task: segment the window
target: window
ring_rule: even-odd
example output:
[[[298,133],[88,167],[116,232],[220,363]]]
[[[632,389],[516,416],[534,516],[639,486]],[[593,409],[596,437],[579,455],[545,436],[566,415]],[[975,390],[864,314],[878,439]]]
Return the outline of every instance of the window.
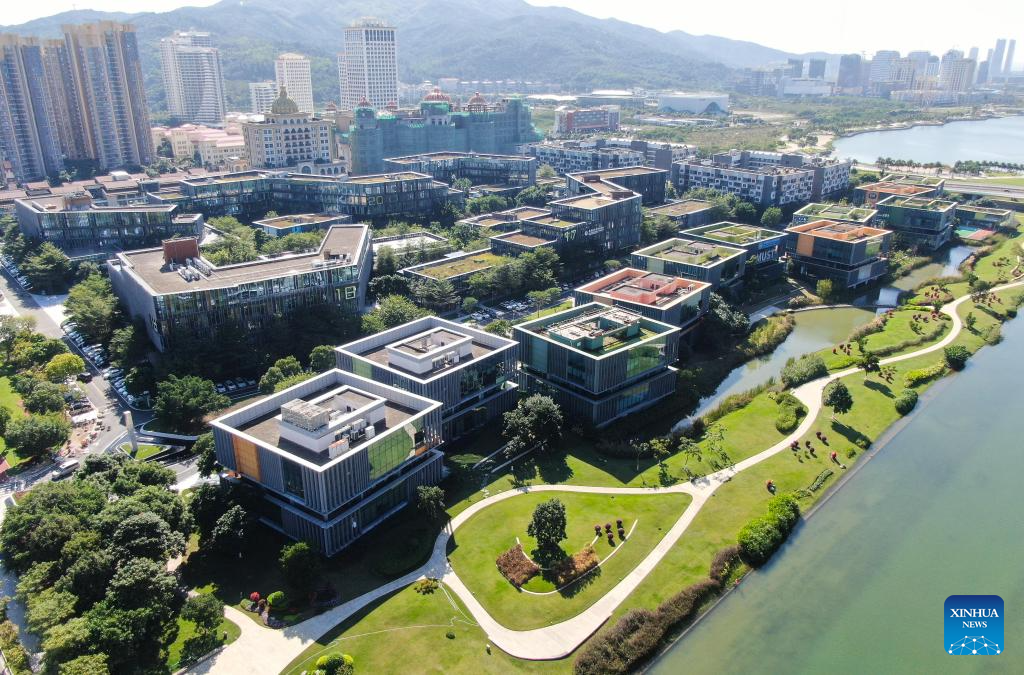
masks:
[[[304,500],[304,484],[302,478],[302,471],[299,466],[292,462],[282,459],[282,467],[283,485],[285,492]]]

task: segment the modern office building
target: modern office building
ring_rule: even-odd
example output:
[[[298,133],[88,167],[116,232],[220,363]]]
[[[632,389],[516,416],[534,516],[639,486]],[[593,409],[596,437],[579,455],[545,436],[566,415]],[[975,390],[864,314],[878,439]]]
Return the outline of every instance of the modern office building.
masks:
[[[309,312],[326,305],[360,311],[364,305],[367,282],[372,268],[372,249],[368,227],[364,225],[335,225],[329,229],[318,251],[310,253],[290,254],[231,265],[216,266],[202,258],[197,238],[164,240],[162,247],[119,253],[107,263],[113,289],[131,316],[142,320],[153,344],[162,352],[182,339],[211,340],[225,326],[234,324],[255,343],[261,342],[278,318],[297,312]]]
[[[997,79],[1003,75],[1003,68],[1006,46],[1006,39],[997,39],[995,48],[989,60],[988,79],[991,80]]]
[[[879,182],[861,185],[854,188],[853,193],[853,200],[856,205],[868,208],[876,208],[878,203],[892,196],[909,197],[917,197],[921,198],[937,196],[941,193],[938,188],[884,180]]]
[[[72,257],[90,257],[99,254],[154,245],[165,239],[176,236],[201,236],[205,219],[201,214],[184,214],[174,205],[150,204],[143,200],[125,204],[112,203],[105,200],[94,201],[86,191],[40,197],[29,197],[15,200],[15,212],[20,227],[25,236],[33,240],[50,242]]]
[[[307,233],[327,229],[334,225],[351,223],[351,216],[332,214],[294,214],[292,215],[277,216],[254,221],[253,225],[261,229],[263,233],[272,238],[284,237],[289,234]]]
[[[45,52],[42,40],[0,33],[0,156],[10,164],[14,181],[23,183],[58,175],[64,166],[58,127],[58,113],[53,104],[53,96],[61,94],[49,88]]]
[[[443,280],[451,283],[456,293],[460,295],[468,295],[469,288],[468,281],[474,274],[506,265],[512,262],[512,257],[493,252],[488,247],[483,249],[450,255],[440,259],[403,268],[399,273],[413,281],[424,282]]]
[[[431,315],[338,347],[336,355],[338,368],[377,382],[441,402],[442,439],[449,441],[489,424],[501,425],[501,414],[515,407],[517,400],[516,370],[518,346],[515,341]]]
[[[354,176],[336,183],[339,203],[338,211],[349,214],[356,220],[384,224],[392,218],[425,219],[438,214],[443,206],[450,201],[461,201],[461,195],[446,184],[435,180],[430,175],[409,171],[386,174]]]
[[[275,62],[275,78],[278,92],[286,88],[290,97],[296,104],[299,112],[312,115],[314,111],[311,77],[311,67],[309,58],[303,55],[294,53],[285,53],[278,56]]]
[[[340,95],[340,109],[353,111],[364,98],[375,108],[382,109],[389,105],[396,105],[399,100],[396,37],[395,28],[376,18],[364,18],[344,28],[343,51],[338,54],[338,64]]]
[[[736,195],[762,206],[776,206],[816,200],[842,192],[848,187],[852,162],[819,158],[797,153],[786,153],[734,150],[727,153],[717,153],[707,160],[691,159],[675,162],[672,169],[672,180],[678,192],[683,193],[694,188],[711,188]]]
[[[837,89],[846,90],[852,90],[862,87],[863,83],[862,76],[862,60],[860,54],[844,54],[840,58],[836,82]]]
[[[249,89],[251,105],[250,109],[252,113],[260,114],[269,112],[274,102],[278,97],[277,83],[274,81],[262,81],[258,82],[249,82]]]
[[[869,83],[879,83],[891,81],[895,62],[901,58],[900,52],[891,50],[879,50],[874,55],[870,63]]]
[[[515,326],[512,333],[519,344],[521,386],[528,394],[543,393],[550,395],[558,402],[567,417],[599,428],[629,414],[646,408],[675,391],[677,371],[671,366],[678,358],[679,328],[619,307],[590,303]]]
[[[559,174],[583,171],[592,171],[646,164],[646,155],[641,151],[627,148],[607,147],[603,145],[583,143],[578,141],[534,143],[525,149],[538,160],[539,164],[552,166]]]
[[[184,121],[210,125],[223,124],[226,108],[219,50],[214,46],[210,33],[193,31],[179,32],[160,40],[160,50],[163,79],[169,113]]]
[[[314,118],[311,113],[302,111],[283,85],[269,112],[265,114],[263,122],[250,122],[242,125],[250,167],[268,169],[294,167],[304,162],[329,163],[338,158],[332,133],[333,123],[328,120]]]
[[[807,77],[813,79],[824,79],[825,77],[827,61],[824,59],[812,58],[808,60],[808,70]]]
[[[620,111],[619,106],[604,106],[595,108],[559,108],[556,112],[555,132],[559,134],[589,133],[617,131],[619,127]]]
[[[711,223],[715,204],[706,201],[693,199],[671,200],[662,205],[645,208],[645,215],[652,218],[667,217],[682,230]]]
[[[971,204],[957,204],[955,211],[956,227],[970,227],[994,230],[998,230],[1006,228],[1013,228],[1016,224],[1014,212],[1008,209],[984,207]]]
[[[950,50],[942,57],[939,74],[939,88],[949,91],[962,92],[969,91],[973,86],[975,79],[975,72],[976,64],[974,60],[964,57],[963,52],[958,50]]]
[[[473,185],[493,188],[512,187],[521,189],[535,184],[537,160],[531,156],[451,152],[435,152],[409,156],[384,159],[384,172],[412,171],[431,175],[436,180],[450,184],[462,178],[471,181]]]
[[[938,176],[927,176],[914,174],[898,173],[893,173],[882,176],[882,181],[904,185],[912,185],[936,190],[935,196],[940,196],[944,193],[945,179]]]
[[[680,237],[715,245],[723,245],[743,249],[746,253],[745,274],[754,275],[763,280],[785,277],[785,266],[781,259],[785,252],[786,234],[777,230],[729,222],[721,222],[685,230],[680,233]]]
[[[147,165],[153,161],[154,153],[151,141],[149,118],[135,30],[133,26],[112,21],[101,21],[93,23],[73,26],[63,26],[67,64],[64,94],[67,98],[76,142],[66,155],[71,158],[86,158],[94,160],[100,169]]]
[[[894,231],[898,239],[907,245],[926,250],[934,250],[951,240],[954,226],[957,202],[926,197],[907,197],[894,195],[877,203],[878,215],[876,221],[878,225]]]
[[[679,327],[684,334],[693,329],[708,310],[712,286],[704,282],[630,268],[624,268],[576,288],[573,294],[575,305],[595,303],[623,308],[661,322]]]
[[[789,235],[786,243],[794,274],[811,279],[832,279],[836,290],[842,290],[870,283],[888,272],[887,256],[893,235],[890,231],[874,227],[826,220],[818,220],[791,227],[786,230]]]
[[[588,194],[595,192],[610,192],[609,184],[638,193],[642,196],[642,205],[647,206],[663,204],[665,200],[666,183],[670,173],[666,170],[643,166],[633,166],[621,168],[570,173],[566,174],[566,185],[569,196]]]
[[[686,278],[709,283],[714,291],[728,288],[740,283],[745,272],[746,260],[746,251],[738,247],[714,244],[687,238],[672,238],[631,253],[631,266],[642,270]]]
[[[834,203],[823,203],[815,202],[806,205],[794,213],[791,224],[798,225],[817,220],[829,220],[839,222],[846,222],[861,225],[870,225],[878,212],[874,209]]]
[[[351,154],[351,174],[378,173],[384,171],[384,159],[439,151],[474,152],[489,154],[514,154],[518,145],[538,141],[540,136],[533,127],[530,110],[519,97],[507,98],[495,103],[489,103],[481,96],[474,96],[463,106],[456,106],[450,97],[435,87],[415,109],[388,109],[378,113],[366,99],[356,106],[347,138]]]
[[[441,444],[440,403],[360,376],[334,369],[225,415],[212,422],[217,461],[229,471],[262,491],[266,504],[260,516],[265,523],[295,539],[310,541],[328,557],[337,553],[414,500],[418,486],[438,483],[442,477],[443,454],[436,447]]]

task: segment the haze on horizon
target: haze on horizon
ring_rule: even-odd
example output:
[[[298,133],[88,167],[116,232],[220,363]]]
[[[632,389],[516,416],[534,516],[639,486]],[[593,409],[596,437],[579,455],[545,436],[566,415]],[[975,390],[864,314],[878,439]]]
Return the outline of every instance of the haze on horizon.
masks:
[[[723,11],[721,5],[713,3],[691,3],[684,8],[667,0],[635,0],[627,4],[617,0],[526,0],[536,6],[562,6],[600,18],[612,18],[665,31],[680,30],[697,35],[713,35],[752,42],[790,52],[871,53],[881,49],[896,49],[902,52],[921,49],[940,54],[951,48],[967,51],[976,45],[982,59],[998,38],[1016,39],[1024,46],[1024,3],[994,0],[963,6],[955,18],[947,9],[931,0],[906,0],[902,2],[822,3],[815,0],[788,0],[782,13],[777,4],[740,0],[730,6],[737,11]],[[132,12],[145,11],[165,12],[182,6],[209,6],[219,0],[38,0],[33,3],[9,3],[4,9],[4,23],[12,25],[74,9]],[[1020,68],[1024,58],[1024,48],[1020,48],[1014,67]]]

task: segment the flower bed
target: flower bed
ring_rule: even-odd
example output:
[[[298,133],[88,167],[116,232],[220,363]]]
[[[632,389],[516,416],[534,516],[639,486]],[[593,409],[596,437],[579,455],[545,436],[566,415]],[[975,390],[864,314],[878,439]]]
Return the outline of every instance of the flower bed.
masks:
[[[528,557],[523,550],[522,545],[518,543],[503,553],[497,558],[496,563],[499,570],[517,589],[540,572],[541,568]]]
[[[597,555],[592,546],[588,545],[571,556],[566,557],[550,570],[557,587],[561,588],[579,578],[597,566],[599,562]]]

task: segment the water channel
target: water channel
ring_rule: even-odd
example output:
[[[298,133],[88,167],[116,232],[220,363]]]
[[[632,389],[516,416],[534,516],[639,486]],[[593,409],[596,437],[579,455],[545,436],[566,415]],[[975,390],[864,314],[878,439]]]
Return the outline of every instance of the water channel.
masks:
[[[1020,573],[1021,514],[1024,510],[1024,457],[1019,438],[1020,384],[1024,379],[1024,320],[1006,323],[1003,344],[981,350],[961,374],[939,383],[923,397],[918,409],[824,506],[800,527],[771,563],[743,583],[651,668],[655,675],[679,673],[921,673],[1024,672],[1024,622],[1020,615],[1024,594]],[[1006,650],[999,656],[972,658],[947,655],[943,650],[943,602],[951,594],[997,594],[1005,600]]]

